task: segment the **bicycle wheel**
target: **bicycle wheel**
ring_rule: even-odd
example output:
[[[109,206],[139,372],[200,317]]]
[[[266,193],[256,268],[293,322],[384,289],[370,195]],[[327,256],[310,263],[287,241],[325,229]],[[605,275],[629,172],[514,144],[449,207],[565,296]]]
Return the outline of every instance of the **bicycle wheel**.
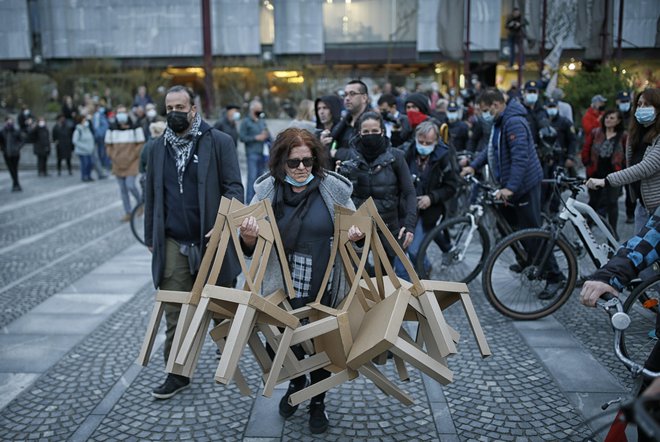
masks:
[[[531,320],[544,317],[552,313],[564,304],[574,289],[577,275],[577,264],[575,255],[570,245],[560,237],[552,242],[552,232],[544,229],[526,229],[511,234],[498,243],[485,261],[482,277],[482,286],[487,299],[496,310],[509,317],[519,320]],[[549,282],[558,283],[558,278],[563,275],[563,283],[553,285],[557,288],[548,299],[541,299]],[[553,268],[552,257],[557,267]]]
[[[416,261],[416,267],[421,278],[428,279],[463,282],[467,283],[474,279],[480,271],[490,248],[490,243],[488,234],[484,227],[479,224],[473,224],[471,216],[463,216],[445,220],[428,233],[421,244]]]
[[[131,231],[135,237],[141,244],[145,245],[144,230],[144,205],[145,204],[141,203],[134,208],[131,213],[130,222]]]
[[[624,355],[636,362],[643,365],[654,347],[658,341],[656,333],[658,315],[660,311],[660,273],[652,278],[642,282],[633,290],[624,303],[623,309],[629,316],[631,320],[630,326],[622,332],[622,342],[621,349]]]

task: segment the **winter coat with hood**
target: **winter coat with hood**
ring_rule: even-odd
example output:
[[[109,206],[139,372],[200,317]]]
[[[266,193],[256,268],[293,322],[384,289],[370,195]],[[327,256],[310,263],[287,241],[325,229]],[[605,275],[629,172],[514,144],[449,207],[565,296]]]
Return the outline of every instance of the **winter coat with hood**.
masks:
[[[334,128],[339,122],[341,118],[341,112],[343,108],[343,104],[341,98],[335,95],[327,95],[316,99],[314,105],[316,120],[316,129],[324,130],[325,128],[319,117],[318,110],[318,106],[321,101],[329,108],[332,116],[332,127]]]
[[[513,192],[513,202],[518,199],[540,184],[542,177],[542,168],[535,149],[533,138],[526,119],[527,112],[525,107],[517,101],[512,100],[506,107],[503,113],[496,118],[491,133],[490,141],[495,149],[494,160],[500,175],[495,177],[502,188],[507,188]],[[488,146],[473,161],[469,166],[477,170],[488,162]],[[494,139],[496,133],[498,139]],[[491,168],[494,176],[495,171]]]
[[[409,169],[404,156],[404,152],[400,149],[391,147],[387,138],[383,137],[387,144],[386,150],[371,162],[367,161],[360,151],[360,137],[356,137],[351,147],[347,152],[347,156],[341,164],[339,172],[350,180],[353,186],[352,200],[357,208],[370,197],[372,197],[380,215],[391,231],[398,233],[400,227],[405,227],[409,232],[414,232],[416,224],[416,196]]]

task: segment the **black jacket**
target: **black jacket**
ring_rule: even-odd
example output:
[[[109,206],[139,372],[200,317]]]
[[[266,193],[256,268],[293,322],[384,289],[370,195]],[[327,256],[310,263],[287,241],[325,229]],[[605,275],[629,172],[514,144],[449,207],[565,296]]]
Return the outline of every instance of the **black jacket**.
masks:
[[[417,164],[418,154],[413,143],[406,143],[405,148],[405,157],[415,188],[417,196],[429,195],[431,201],[431,206],[419,212],[424,230],[428,231],[434,226],[440,216],[447,212],[447,204],[455,195],[459,186],[458,175],[451,165],[449,158],[449,147],[440,141],[428,158],[429,163],[423,172],[419,173]]]
[[[24,144],[24,135],[14,126],[4,126],[0,132],[0,150],[2,150],[4,155],[8,157],[16,157],[20,156],[20,151]]]
[[[464,121],[457,121],[448,123],[449,129],[449,143],[453,146],[456,151],[462,151],[467,149],[467,145],[469,136],[469,128],[468,124]]]
[[[235,145],[229,136],[214,129],[203,121],[195,138],[197,144],[198,166],[197,187],[201,226],[199,234],[199,243],[204,245],[209,241],[204,236],[213,228],[222,196],[243,201],[244,190],[242,183]],[[153,247],[152,262],[152,275],[155,288],[159,286],[162,280],[165,264],[165,201],[164,170],[166,149],[170,149],[165,143],[165,137],[159,137],[149,155],[147,170],[145,210],[145,242],[148,247]],[[230,246],[217,282],[223,284],[232,281],[241,270],[236,258],[234,248]]]
[[[567,158],[575,161],[577,139],[573,125],[567,118],[558,115],[555,117],[550,119],[550,123],[557,132],[557,142],[561,149],[561,154],[559,160],[562,164]]]
[[[58,123],[53,127],[52,134],[52,138],[56,145],[58,158],[69,158],[71,155],[73,150],[72,137],[74,128],[66,119],[63,126]]]
[[[233,139],[235,145],[239,144],[238,143],[239,135],[237,126],[236,122],[230,122],[226,115],[214,125],[214,128],[227,134]]]
[[[29,135],[29,140],[33,145],[33,150],[35,155],[46,155],[50,153],[50,135],[49,131],[47,127],[41,127],[37,126],[30,130]]]
[[[416,222],[416,195],[404,154],[400,149],[390,147],[371,163],[367,162],[356,147],[357,140],[347,152],[346,159],[342,162],[339,172],[350,180],[353,186],[352,200],[358,208],[368,197],[372,197],[378,210],[379,214],[392,232],[397,234],[401,226],[414,233]]]

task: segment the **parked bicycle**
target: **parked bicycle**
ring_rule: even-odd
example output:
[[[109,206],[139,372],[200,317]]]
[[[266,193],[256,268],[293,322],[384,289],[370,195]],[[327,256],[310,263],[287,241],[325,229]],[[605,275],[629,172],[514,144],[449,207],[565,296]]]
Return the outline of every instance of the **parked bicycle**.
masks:
[[[495,232],[502,237],[512,234],[513,228],[495,207],[504,203],[494,198],[497,189],[483,183],[472,176],[466,176],[465,181],[470,184],[469,188],[476,187],[476,199],[474,203],[469,205],[467,212],[462,215],[442,220],[425,236],[421,244],[416,260],[416,267],[421,277],[425,279],[433,279],[448,280],[468,283],[478,275],[489,252],[491,246],[490,231]]]
[[[570,178],[559,168],[554,179],[544,181],[552,183],[561,200],[562,208],[558,215],[550,220],[544,227],[518,231],[504,238],[493,250],[485,262],[482,277],[482,284],[486,297],[497,311],[516,320],[531,320],[544,317],[554,312],[565,303],[575,287],[578,274],[578,253],[583,249],[597,268],[604,265],[620,246],[607,223],[587,204],[576,200],[585,180],[581,178]],[[545,291],[550,273],[553,269],[564,274],[565,280],[559,284],[559,289],[547,299],[542,299],[538,296]],[[577,244],[568,240],[563,231],[567,224],[572,225],[577,238]],[[566,200],[560,195],[563,190],[569,190],[571,195]]]
[[[144,222],[144,208],[145,188],[145,184],[146,174],[140,175],[141,195],[142,200],[137,206],[133,208],[130,218],[130,227],[132,232],[134,236],[141,244],[145,245]]]

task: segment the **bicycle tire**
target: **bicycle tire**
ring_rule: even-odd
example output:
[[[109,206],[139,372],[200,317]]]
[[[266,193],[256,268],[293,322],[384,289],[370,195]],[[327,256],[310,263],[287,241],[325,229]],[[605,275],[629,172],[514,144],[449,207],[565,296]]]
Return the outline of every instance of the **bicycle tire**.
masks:
[[[479,274],[490,249],[490,241],[488,233],[482,224],[478,223],[469,242],[464,242],[472,225],[470,216],[462,216],[445,220],[433,228],[424,238],[420,246],[415,263],[419,276],[423,279],[447,280],[467,283],[471,281]],[[437,241],[438,235],[444,235],[444,231],[449,234],[451,244],[455,247],[447,252],[443,252]],[[430,264],[431,268],[426,267]]]
[[[141,203],[134,208],[131,213],[130,220],[130,227],[132,232],[134,236],[141,244],[146,245],[144,235],[144,205],[145,204]]]
[[[498,243],[486,259],[482,275],[482,285],[486,298],[497,311],[513,319],[520,320],[532,320],[544,317],[554,312],[566,302],[575,287],[577,276],[577,260],[572,248],[560,235],[555,242],[553,253],[559,270],[564,272],[565,283],[552,298],[544,300],[538,298],[546,284],[544,273],[538,269],[539,265],[533,262],[520,264],[521,258],[517,257],[522,253],[527,253],[528,249],[523,246],[523,240],[535,251],[543,252],[547,250],[547,243],[551,238],[553,232],[543,229],[526,229],[511,234]],[[515,264],[521,267],[519,272],[512,269]],[[540,257],[534,257],[533,261]]]
[[[653,337],[649,334],[656,330],[656,322],[660,313],[660,274],[656,274],[653,278],[643,281],[634,288],[623,304],[624,311],[631,319],[630,326],[622,332],[621,350],[624,355],[638,364],[643,365],[657,342],[657,334]]]

